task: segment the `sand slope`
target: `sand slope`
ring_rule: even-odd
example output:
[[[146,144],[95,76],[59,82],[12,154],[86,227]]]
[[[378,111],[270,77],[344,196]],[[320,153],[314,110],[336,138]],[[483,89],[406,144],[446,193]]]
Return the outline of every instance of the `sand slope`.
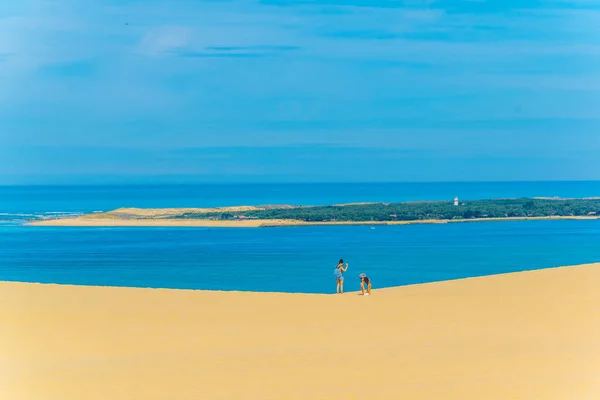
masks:
[[[183,399],[493,399],[600,399],[600,264],[380,290],[368,298],[349,293],[343,296],[184,291],[0,283],[0,398],[12,400],[31,399],[84,400]]]

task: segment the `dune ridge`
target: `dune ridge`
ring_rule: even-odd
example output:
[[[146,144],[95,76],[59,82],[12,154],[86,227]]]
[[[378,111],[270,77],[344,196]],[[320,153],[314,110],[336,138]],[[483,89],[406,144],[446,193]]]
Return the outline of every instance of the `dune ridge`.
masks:
[[[596,400],[600,395],[600,316],[600,264],[584,265],[375,290],[370,298],[348,293],[341,296],[269,293],[223,292],[71,286],[0,282],[1,364],[0,385],[2,398],[14,400],[71,399],[336,399],[559,399]]]

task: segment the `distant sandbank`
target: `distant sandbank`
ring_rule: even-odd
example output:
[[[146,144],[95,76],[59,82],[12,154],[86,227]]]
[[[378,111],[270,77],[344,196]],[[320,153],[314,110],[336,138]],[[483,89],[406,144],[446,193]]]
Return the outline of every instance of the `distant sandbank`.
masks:
[[[600,217],[596,216],[586,217],[582,216],[534,217],[494,218],[461,219],[447,220],[424,220],[402,221],[333,221],[311,222],[296,220],[262,219],[220,220],[198,219],[172,219],[148,217],[144,218],[119,218],[111,217],[105,218],[99,217],[91,218],[86,215],[78,217],[54,219],[28,222],[27,225],[36,226],[91,227],[191,227],[236,228],[283,227],[333,225],[366,225],[370,226],[389,225],[437,224],[483,222],[550,220],[598,220]]]
[[[242,228],[329,225],[390,225],[435,224],[474,222],[541,220],[594,220],[600,218],[600,200],[592,199],[554,200],[532,199],[500,199],[461,201],[457,198],[453,201],[424,201],[397,203],[372,203],[368,202],[315,206],[280,204],[257,206],[237,206],[202,208],[122,208],[105,212],[95,212],[78,216],[51,218],[52,219],[30,221],[29,225],[44,226],[115,227],[119,226],[196,227],[207,227]]]
[[[600,313],[600,264],[585,265],[375,290],[369,298],[350,293],[341,296],[329,295],[173,290],[71,286],[0,282],[0,369],[0,392],[5,400],[131,400],[209,399],[232,400],[326,399],[415,400],[504,400],[508,399],[593,400],[600,398]]]

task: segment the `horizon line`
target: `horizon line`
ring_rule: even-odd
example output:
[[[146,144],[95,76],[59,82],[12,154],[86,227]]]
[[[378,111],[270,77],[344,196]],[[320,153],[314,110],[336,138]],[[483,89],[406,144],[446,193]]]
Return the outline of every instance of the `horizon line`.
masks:
[[[183,183],[84,183],[24,183],[4,184],[0,183],[0,187],[95,187],[118,186],[200,186],[204,185],[209,186],[216,186],[237,185],[241,186],[258,185],[337,185],[392,184],[464,184],[487,183],[589,183],[596,182],[600,183],[600,179],[586,179],[582,180],[476,180],[470,181],[466,180],[458,181],[360,181],[308,181],[286,182],[208,182]]]

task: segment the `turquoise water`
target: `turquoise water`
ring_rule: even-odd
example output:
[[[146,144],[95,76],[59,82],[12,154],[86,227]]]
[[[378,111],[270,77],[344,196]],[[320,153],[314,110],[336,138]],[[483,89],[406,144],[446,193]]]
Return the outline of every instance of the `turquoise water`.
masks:
[[[335,291],[333,269],[338,259],[343,258],[351,264],[346,276],[346,290],[358,290],[358,274],[363,271],[371,277],[375,287],[402,285],[600,261],[600,221],[536,221],[394,226],[334,226],[249,229],[163,228],[75,228],[22,226],[19,222],[33,215],[61,212],[73,213],[126,206],[162,207],[167,206],[204,206],[220,204],[259,204],[280,202],[300,204],[326,204],[332,202],[375,200],[405,200],[428,193],[430,198],[445,198],[457,195],[465,198],[536,196],[587,197],[600,195],[600,184],[592,182],[571,187],[544,183],[538,187],[517,185],[510,190],[506,185],[484,184],[463,187],[463,193],[451,193],[446,183],[438,188],[425,184],[416,195],[402,185],[389,186],[391,194],[382,189],[370,198],[368,193],[373,187],[357,185],[350,194],[331,191],[331,187],[282,185],[269,188],[269,195],[253,196],[247,192],[258,188],[225,186],[220,194],[202,197],[207,190],[196,187],[187,191],[182,187],[168,188],[97,187],[79,188],[26,187],[0,189],[0,211],[8,222],[0,225],[0,280],[74,284],[200,289],[330,293]]]

